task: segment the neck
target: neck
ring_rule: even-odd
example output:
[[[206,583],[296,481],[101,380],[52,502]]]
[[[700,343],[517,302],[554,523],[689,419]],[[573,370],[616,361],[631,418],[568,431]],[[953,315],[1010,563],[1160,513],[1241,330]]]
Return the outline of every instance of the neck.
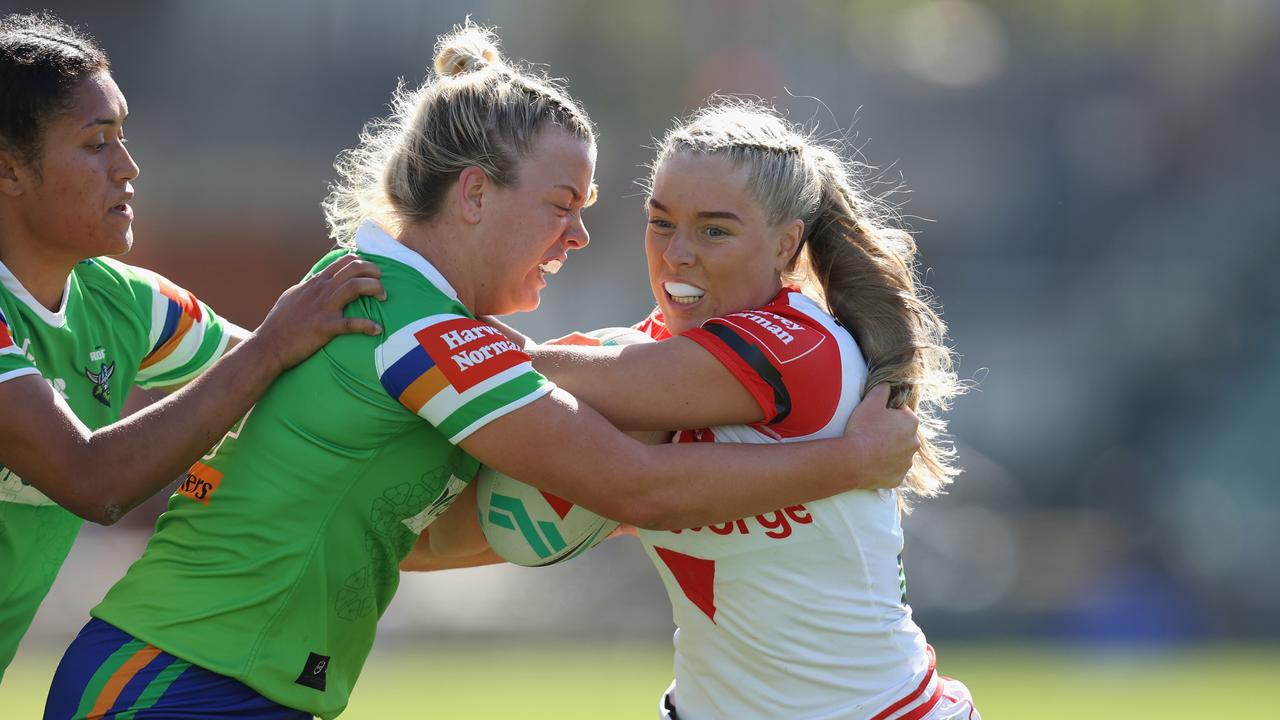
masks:
[[[456,291],[462,304],[474,313],[478,314],[479,290],[484,284],[477,279],[474,263],[467,250],[474,246],[455,228],[448,227],[442,220],[434,223],[409,225],[401,230],[396,239],[411,250],[421,255],[439,271]]]
[[[0,260],[42,306],[55,313],[59,309],[68,277],[78,260],[58,256],[52,253],[40,252],[40,240],[26,237],[21,233],[12,234],[5,232],[0,234]]]

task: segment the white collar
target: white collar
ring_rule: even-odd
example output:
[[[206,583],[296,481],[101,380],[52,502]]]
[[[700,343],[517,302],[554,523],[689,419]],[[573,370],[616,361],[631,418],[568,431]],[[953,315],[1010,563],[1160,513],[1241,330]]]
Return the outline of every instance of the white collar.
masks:
[[[415,269],[430,282],[453,300],[460,302],[458,295],[446,278],[423,256],[392,237],[373,220],[365,220],[357,231],[355,239],[357,248],[360,252],[391,258]]]
[[[59,302],[57,311],[51,311],[38,301],[34,297],[4,263],[0,261],[0,283],[21,302],[27,306],[38,318],[51,327],[63,327],[66,323],[66,308],[69,294],[71,278],[69,273]]]

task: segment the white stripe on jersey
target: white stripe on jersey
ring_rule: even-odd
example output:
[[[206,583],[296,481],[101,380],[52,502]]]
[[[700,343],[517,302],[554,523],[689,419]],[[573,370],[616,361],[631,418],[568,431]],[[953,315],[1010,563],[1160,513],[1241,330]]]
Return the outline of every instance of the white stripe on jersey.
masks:
[[[20,368],[6,372],[0,374],[0,382],[2,382],[22,376],[32,374],[40,375],[40,373],[38,369],[34,367],[28,367],[24,368]],[[0,354],[4,354],[2,351]]]
[[[455,445],[461,442],[478,429],[492,420],[518,409],[550,393],[556,386],[548,381],[534,391],[490,412],[472,423],[451,437],[449,441]],[[511,373],[518,375],[524,372],[533,372],[532,364],[527,363],[507,371],[504,375]],[[513,372],[517,370],[521,372]]]
[[[454,314],[438,314],[411,322],[393,333],[387,340],[376,348],[374,356],[376,372],[380,377],[391,367],[404,356],[421,345],[415,335],[422,330],[436,324],[453,320],[468,320],[465,316]]]

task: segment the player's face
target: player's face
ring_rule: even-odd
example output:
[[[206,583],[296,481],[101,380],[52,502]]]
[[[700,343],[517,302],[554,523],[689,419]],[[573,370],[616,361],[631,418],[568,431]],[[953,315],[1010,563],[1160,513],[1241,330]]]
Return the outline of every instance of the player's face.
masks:
[[[126,252],[131,245],[133,212],[129,203],[133,195],[132,181],[140,171],[125,147],[123,124],[128,112],[124,96],[108,73],[100,72],[85,78],[74,91],[71,109],[48,120],[41,134],[41,151],[19,202],[24,223],[41,242],[43,251],[64,255],[74,260]]]
[[[594,145],[554,127],[541,132],[532,151],[518,166],[516,184],[509,187],[494,187],[492,203],[484,216],[489,247],[484,270],[489,286],[484,307],[474,308],[480,314],[500,314],[537,309],[546,275],[555,273],[571,251],[585,247],[590,240],[582,218],[582,209],[594,199],[593,177],[596,152]]]
[[[648,208],[649,220],[646,235],[646,249],[651,287],[671,333],[679,334],[700,326],[707,319],[764,305],[781,289],[781,273],[790,257],[787,224],[780,228],[769,225],[761,207],[746,188],[746,172],[722,157],[676,154],[665,161],[655,174]]]

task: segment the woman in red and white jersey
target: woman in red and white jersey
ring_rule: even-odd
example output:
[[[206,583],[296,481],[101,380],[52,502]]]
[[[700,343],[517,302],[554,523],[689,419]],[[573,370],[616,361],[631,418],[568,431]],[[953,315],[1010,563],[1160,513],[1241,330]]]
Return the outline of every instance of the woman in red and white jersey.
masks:
[[[684,720],[767,718],[914,720],[979,717],[966,687],[935,672],[935,658],[905,600],[900,516],[909,498],[933,496],[958,472],[938,437],[945,427],[939,413],[959,390],[942,322],[916,281],[913,238],[887,224],[888,211],[857,187],[853,163],[760,104],[719,98],[670,131],[661,143],[650,180],[646,250],[657,311],[636,327],[660,342],[614,348],[537,347],[533,353],[537,367],[626,430],[680,429],[673,442],[777,443],[838,436],[866,389],[882,383],[893,389],[865,399],[913,409],[920,418],[920,452],[901,489],[857,491],[719,525],[639,534],[667,588],[676,622],[675,681],[661,702],[662,716]]]

